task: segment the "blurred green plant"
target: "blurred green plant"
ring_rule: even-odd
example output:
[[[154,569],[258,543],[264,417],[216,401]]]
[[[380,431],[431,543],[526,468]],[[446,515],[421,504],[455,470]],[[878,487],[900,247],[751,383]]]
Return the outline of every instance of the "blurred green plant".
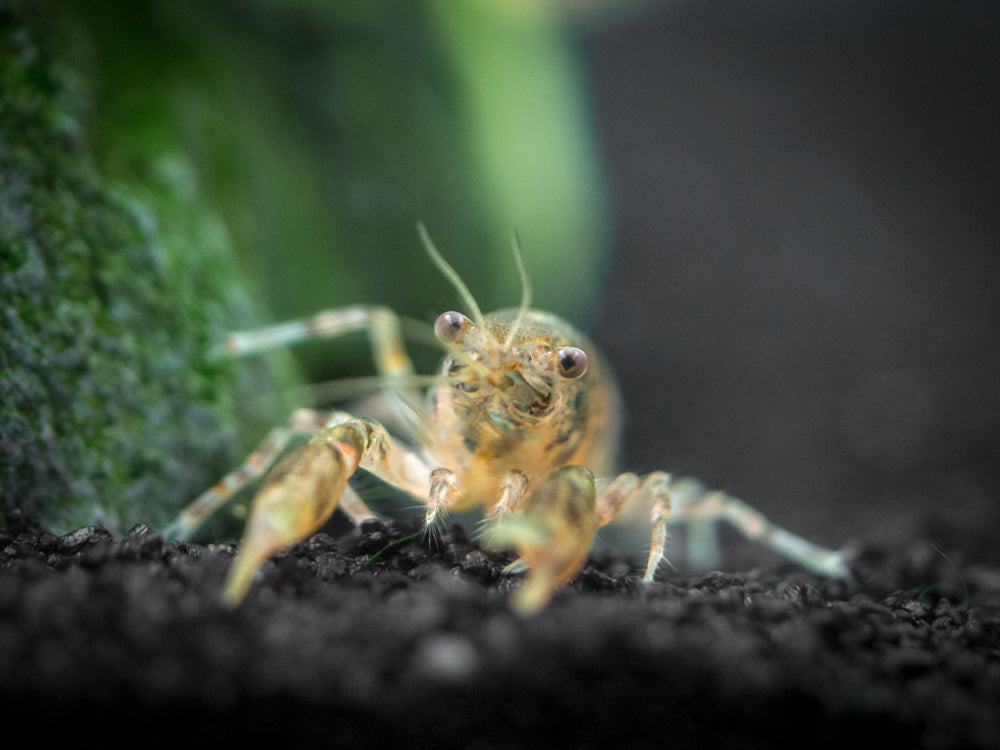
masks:
[[[386,304],[409,316],[430,320],[458,300],[421,251],[414,224],[421,219],[486,308],[515,305],[520,295],[509,245],[515,228],[524,242],[539,305],[583,323],[601,273],[606,239],[606,211],[579,72],[568,40],[547,2],[371,0],[360,4],[312,0],[222,0],[218,2],[134,0],[0,0],[0,280],[6,318],[0,390],[0,496],[5,507],[24,507],[57,531],[104,516],[125,525],[140,520],[161,522],[235,461],[289,408],[277,392],[294,380],[294,365],[284,356],[232,363],[212,354],[226,331],[361,302]],[[298,347],[294,355],[310,381],[371,372],[369,351],[361,337]]]

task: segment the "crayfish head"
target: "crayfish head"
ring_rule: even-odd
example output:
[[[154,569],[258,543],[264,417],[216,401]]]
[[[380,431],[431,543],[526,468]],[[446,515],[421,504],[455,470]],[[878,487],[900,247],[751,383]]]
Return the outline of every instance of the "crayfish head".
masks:
[[[478,325],[457,311],[440,314],[435,325],[435,334],[450,352],[443,369],[450,387],[463,395],[458,398],[473,406],[486,410],[495,422],[519,424],[530,423],[543,418],[560,402],[559,393],[565,383],[578,380],[586,373],[588,365],[587,355],[582,349],[568,344],[568,340],[551,326],[555,316],[535,311],[503,310],[484,317],[483,325]]]

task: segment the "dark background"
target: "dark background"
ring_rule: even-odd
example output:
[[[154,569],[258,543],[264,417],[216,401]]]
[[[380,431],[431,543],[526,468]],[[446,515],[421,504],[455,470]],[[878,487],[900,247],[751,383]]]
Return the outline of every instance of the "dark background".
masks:
[[[663,468],[727,489],[767,512],[775,520],[833,547],[853,538],[884,541],[924,538],[952,554],[961,546],[993,558],[1000,437],[997,263],[1000,222],[1000,120],[998,116],[1000,11],[992,4],[888,2],[814,3],[736,2],[659,3],[632,18],[590,29],[582,43],[613,208],[613,261],[590,328],[617,367],[629,409],[623,467],[639,471]]]

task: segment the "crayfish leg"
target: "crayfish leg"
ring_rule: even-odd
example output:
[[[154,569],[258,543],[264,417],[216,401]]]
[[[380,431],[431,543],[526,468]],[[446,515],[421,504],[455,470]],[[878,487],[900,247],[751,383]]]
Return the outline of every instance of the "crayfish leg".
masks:
[[[676,520],[686,523],[699,534],[692,540],[698,542],[708,537],[708,542],[714,546],[714,526],[720,521],[727,522],[745,537],[771,549],[780,555],[810,571],[830,578],[851,579],[851,573],[845,554],[841,551],[824,548],[773,523],[760,512],[745,502],[724,492],[713,491],[685,500],[675,514]],[[695,544],[691,544],[694,557],[705,557]]]
[[[649,508],[652,533],[648,559],[643,581],[648,582],[653,581],[658,568],[665,557],[665,550],[668,538],[668,524],[671,512],[671,476],[665,472],[657,471],[651,473],[641,480],[636,474],[630,472],[619,475],[605,488],[597,502],[597,512],[601,527],[608,524],[621,514],[626,505]]]
[[[668,538],[668,524],[683,524],[687,529],[687,566],[694,571],[703,571],[718,565],[719,551],[717,528],[720,522],[727,522],[745,537],[768,547],[777,553],[807,569],[825,576],[848,579],[851,574],[843,551],[829,550],[774,524],[747,503],[724,492],[707,491],[700,482],[687,478],[675,479],[665,472],[657,471],[649,474],[640,482],[634,474],[622,474],[606,487],[597,504],[598,514],[602,526],[615,519],[626,506],[649,509],[652,532],[649,556],[643,581],[648,583],[654,580],[658,568],[665,558],[665,549]]]

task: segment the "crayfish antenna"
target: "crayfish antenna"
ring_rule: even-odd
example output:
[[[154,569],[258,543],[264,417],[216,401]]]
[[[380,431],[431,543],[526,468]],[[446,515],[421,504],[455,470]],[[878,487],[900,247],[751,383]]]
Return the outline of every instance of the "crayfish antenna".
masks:
[[[427,254],[442,274],[459,294],[471,314],[476,325],[482,327],[484,323],[484,317],[478,304],[465,283],[454,269],[444,258],[435,246],[422,222],[417,222],[417,229]]]
[[[504,344],[505,348],[510,349],[519,331],[530,308],[532,299],[532,287],[523,256],[523,250],[518,236],[515,230],[513,240],[514,256],[522,287],[522,298],[516,316]]]

